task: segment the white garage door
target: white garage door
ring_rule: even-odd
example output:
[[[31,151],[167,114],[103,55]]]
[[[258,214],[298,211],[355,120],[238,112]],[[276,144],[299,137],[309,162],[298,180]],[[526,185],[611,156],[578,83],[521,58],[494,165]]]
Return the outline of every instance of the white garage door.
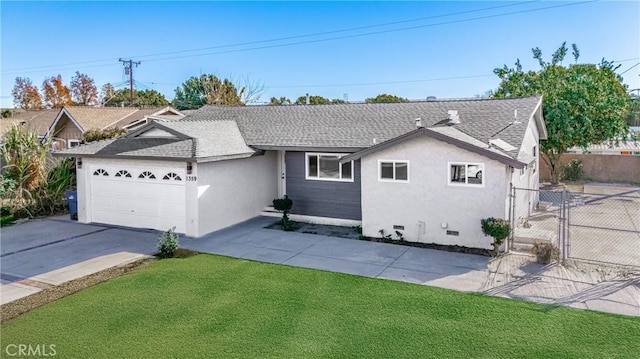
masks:
[[[92,222],[161,230],[166,230],[175,226],[176,232],[185,233],[186,229],[185,180],[185,171],[174,168],[142,168],[122,166],[91,166],[90,171],[90,209]]]

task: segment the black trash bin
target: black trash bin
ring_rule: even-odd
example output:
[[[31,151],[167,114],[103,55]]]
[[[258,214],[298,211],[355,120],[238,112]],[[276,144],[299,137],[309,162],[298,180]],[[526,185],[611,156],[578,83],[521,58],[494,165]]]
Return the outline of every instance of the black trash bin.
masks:
[[[77,197],[77,191],[67,191],[65,193],[66,199],[68,206],[71,220],[78,220],[78,216]]]

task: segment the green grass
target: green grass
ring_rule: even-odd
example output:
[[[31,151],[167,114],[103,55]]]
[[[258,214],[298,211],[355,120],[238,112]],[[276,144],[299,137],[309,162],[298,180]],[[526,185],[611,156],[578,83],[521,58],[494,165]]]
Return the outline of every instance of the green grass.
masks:
[[[640,358],[640,319],[560,307],[552,308],[528,302],[458,292],[398,282],[253,262],[210,255],[201,255],[189,258],[158,261],[144,269],[85,290],[14,319],[2,325],[2,355],[9,343],[55,344],[58,358],[211,358],[252,358],[256,357],[299,358],[329,357],[336,358],[446,358]]]

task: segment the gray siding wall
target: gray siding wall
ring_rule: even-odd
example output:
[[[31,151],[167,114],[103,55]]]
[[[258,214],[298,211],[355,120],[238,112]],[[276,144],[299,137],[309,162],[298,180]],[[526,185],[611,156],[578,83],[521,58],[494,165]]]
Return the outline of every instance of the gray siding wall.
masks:
[[[362,216],[361,205],[360,160],[354,161],[354,182],[348,182],[309,180],[305,180],[305,152],[286,152],[286,194],[294,201],[291,213],[296,214],[344,219],[361,220]]]

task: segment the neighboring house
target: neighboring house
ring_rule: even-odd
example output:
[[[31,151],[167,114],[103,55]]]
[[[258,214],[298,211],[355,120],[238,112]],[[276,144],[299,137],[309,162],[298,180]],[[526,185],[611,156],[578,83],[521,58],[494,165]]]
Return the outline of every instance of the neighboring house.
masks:
[[[566,153],[571,154],[584,154],[607,155],[637,156],[640,156],[640,140],[632,140],[608,141],[598,144],[594,144],[590,145],[585,149],[578,147],[569,148]]]
[[[163,230],[175,226],[177,231],[197,237],[259,215],[275,198],[287,194],[293,201],[292,220],[343,225],[362,225],[364,235],[374,237],[400,231],[406,240],[489,248],[492,241],[481,234],[480,219],[488,217],[508,218],[510,186],[538,189],[539,139],[547,139],[540,96],[510,99],[444,100],[406,103],[297,106],[257,106],[227,107],[205,106],[182,121],[155,121],[121,138],[101,141],[62,151],[57,155],[77,157],[79,221],[86,223],[95,222]],[[533,190],[530,197],[522,200],[532,209],[538,198]]]
[[[44,138],[46,135],[49,127],[60,111],[56,109],[36,110],[32,110],[12,109],[12,116],[0,119],[0,136],[3,137],[6,132],[10,130],[13,125],[21,125],[35,132],[39,137]]]
[[[168,107],[142,108],[121,107],[64,107],[59,112],[53,121],[49,123],[48,133],[51,137],[54,144],[54,148],[60,149],[74,147],[80,144],[83,133],[91,129],[105,129],[114,126],[118,126],[130,131],[146,124],[151,120],[157,119],[176,120],[181,119],[186,116],[174,108]]]

